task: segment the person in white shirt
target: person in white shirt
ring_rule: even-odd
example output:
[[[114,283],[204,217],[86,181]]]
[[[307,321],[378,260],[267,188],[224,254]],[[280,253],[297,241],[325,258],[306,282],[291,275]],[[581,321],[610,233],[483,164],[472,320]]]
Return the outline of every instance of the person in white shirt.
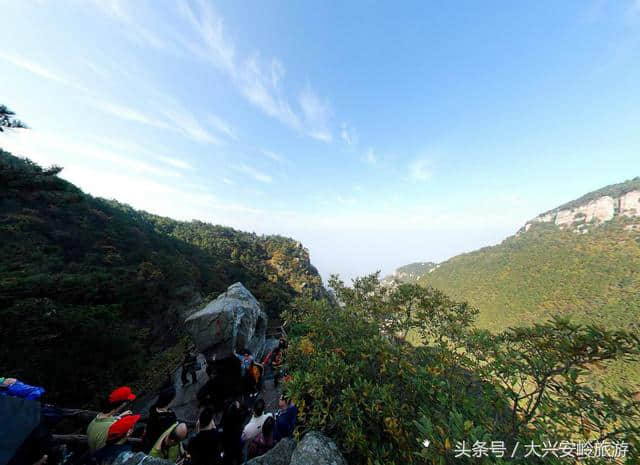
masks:
[[[250,420],[245,427],[242,434],[242,439],[244,443],[248,443],[253,439],[261,432],[262,426],[266,418],[273,416],[271,413],[264,413],[265,403],[263,399],[258,399],[255,403],[252,416]]]

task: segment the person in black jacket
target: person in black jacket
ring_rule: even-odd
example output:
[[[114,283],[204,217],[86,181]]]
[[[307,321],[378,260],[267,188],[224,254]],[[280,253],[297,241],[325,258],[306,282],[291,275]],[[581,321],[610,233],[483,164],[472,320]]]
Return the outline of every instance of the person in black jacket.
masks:
[[[221,456],[221,452],[220,435],[216,427],[214,420],[214,413],[213,409],[206,407],[201,412],[196,427],[196,436],[188,443],[187,450],[191,456],[191,460],[192,465],[218,465],[222,463]]]
[[[243,431],[245,416],[244,410],[238,401],[234,401],[229,405],[224,414],[222,421],[222,445],[224,453],[224,458],[223,463],[226,465],[234,465],[239,464],[242,460],[242,443],[241,436]]]
[[[148,454],[155,442],[160,436],[164,432],[172,425],[177,422],[176,414],[170,409],[170,405],[175,398],[176,392],[174,386],[170,386],[159,393],[156,403],[150,408],[144,437],[142,450]]]
[[[282,394],[279,400],[279,410],[276,414],[275,419],[275,437],[278,441],[285,437],[292,437],[297,421],[298,410],[294,403],[284,394]]]
[[[185,356],[183,362],[181,373],[181,377],[182,385],[185,386],[188,384],[188,375],[191,374],[192,383],[195,385],[197,381],[197,371],[199,367],[197,356],[193,351],[189,351]]]

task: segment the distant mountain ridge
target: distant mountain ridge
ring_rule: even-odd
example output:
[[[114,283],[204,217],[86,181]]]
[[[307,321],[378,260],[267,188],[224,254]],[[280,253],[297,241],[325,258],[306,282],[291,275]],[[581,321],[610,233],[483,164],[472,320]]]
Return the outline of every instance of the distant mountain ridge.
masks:
[[[431,272],[439,266],[436,262],[415,262],[398,268],[390,275],[383,278],[383,283],[391,283],[395,281],[400,282],[416,282],[423,275]]]

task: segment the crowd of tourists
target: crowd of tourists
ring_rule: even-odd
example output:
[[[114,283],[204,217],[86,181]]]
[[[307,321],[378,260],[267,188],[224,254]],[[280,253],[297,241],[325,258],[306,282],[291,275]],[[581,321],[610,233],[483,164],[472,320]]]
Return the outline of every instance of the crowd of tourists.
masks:
[[[160,393],[157,401],[150,409],[140,445],[130,440],[140,428],[136,428],[141,416],[125,409],[135,396],[128,387],[120,387],[113,391],[105,402],[105,407],[91,422],[87,428],[87,437],[90,454],[84,463],[92,465],[109,465],[121,452],[141,450],[152,457],[161,458],[180,464],[207,465],[235,465],[268,452],[281,438],[292,437],[297,419],[297,406],[284,396],[280,397],[277,413],[265,412],[265,401],[259,397],[250,410],[238,400],[230,401],[223,413],[220,424],[216,424],[213,408],[205,407],[200,411],[199,418],[192,430],[183,422],[179,420],[171,408],[175,395],[175,389],[171,386]]]
[[[171,408],[176,396],[176,388],[171,382],[159,392],[154,403],[147,412],[133,413],[130,408],[137,396],[130,387],[122,386],[115,389],[103,400],[99,411],[86,427],[87,452],[66,462],[79,465],[109,465],[123,452],[143,452],[151,457],[162,458],[181,465],[237,465],[269,451],[281,438],[292,437],[297,420],[298,410],[294,403],[284,395],[279,398],[277,412],[267,412],[264,399],[260,396],[264,366],[273,369],[275,386],[279,381],[286,341],[282,340],[259,364],[249,352],[234,355],[239,359],[242,383],[254,387],[248,397],[241,396],[242,400],[228,399],[221,412],[216,413],[212,407],[205,405],[199,412],[199,417],[195,424],[182,421]],[[27,385],[12,378],[0,378],[0,396],[36,400],[43,394],[45,389]],[[191,352],[184,357],[181,375],[182,386],[188,384],[188,376],[195,385],[197,381],[196,372],[201,368],[196,355]],[[51,465],[61,460],[51,461],[47,453],[39,452],[34,455],[24,454],[14,456],[9,465]],[[32,446],[22,446],[28,452]],[[52,436],[47,430],[47,438],[51,440]],[[47,450],[39,445],[39,450]],[[15,408],[23,409],[22,404]]]

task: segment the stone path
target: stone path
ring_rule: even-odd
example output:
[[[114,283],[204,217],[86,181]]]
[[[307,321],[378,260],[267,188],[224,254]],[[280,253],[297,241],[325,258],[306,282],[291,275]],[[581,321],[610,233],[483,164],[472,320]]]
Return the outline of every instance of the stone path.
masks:
[[[190,383],[183,387],[181,380],[181,367],[176,368],[172,376],[173,384],[176,390],[176,396],[171,406],[179,419],[183,421],[190,422],[195,424],[199,416],[200,409],[197,398],[197,394],[201,387],[208,381],[208,377],[206,373],[206,363],[203,355],[199,354],[198,359],[202,367],[197,373],[197,380],[196,384]],[[258,397],[264,398],[267,412],[274,412],[278,410],[278,400],[281,393],[281,387],[274,384],[273,375],[269,366],[265,371],[265,376],[261,392]],[[156,400],[156,396],[152,397],[147,397],[135,406],[136,411],[147,413]],[[247,396],[246,403],[252,406],[256,398],[250,400]],[[222,413],[218,413],[215,419],[217,423],[221,420]],[[242,402],[242,398],[236,398]]]
[[[276,412],[278,409],[278,400],[282,391],[280,385],[276,387],[271,373],[265,373],[265,381],[263,382],[263,386],[261,395],[265,402],[267,412]],[[270,366],[266,371],[271,372]]]

